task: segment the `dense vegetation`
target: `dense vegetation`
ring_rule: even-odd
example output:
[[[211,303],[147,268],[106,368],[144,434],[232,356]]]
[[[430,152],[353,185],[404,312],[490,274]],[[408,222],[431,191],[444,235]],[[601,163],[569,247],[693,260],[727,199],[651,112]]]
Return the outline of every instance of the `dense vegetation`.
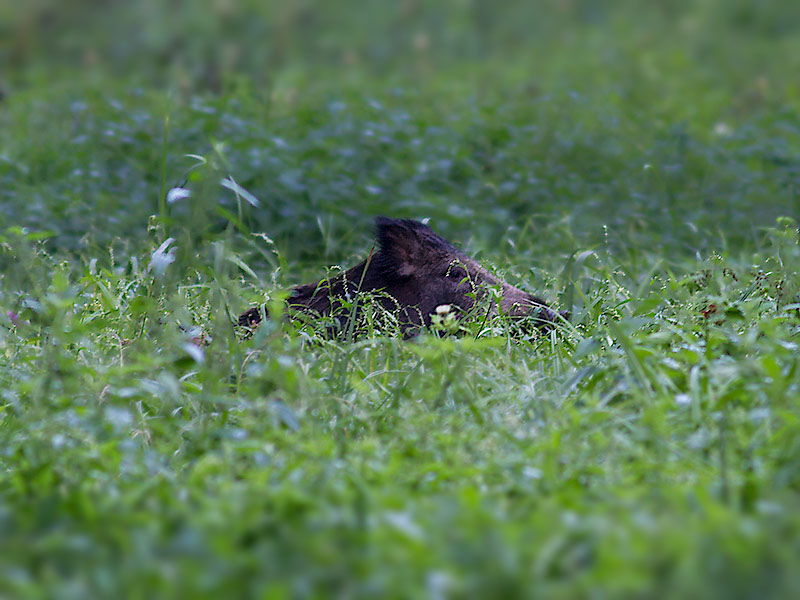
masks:
[[[735,0],[637,2],[448,0],[440,2],[74,1],[42,1],[0,5],[0,574],[0,597],[326,597],[789,598],[800,586],[800,249],[797,230],[800,159],[800,4]],[[373,215],[422,218],[506,279],[572,312],[571,322],[540,336],[499,320],[465,322],[456,336],[432,332],[410,341],[377,326],[361,337],[326,338],[320,329],[278,319],[284,289],[320,277],[330,265],[350,266],[370,250]],[[241,309],[266,300],[275,316],[248,339],[232,324]]]

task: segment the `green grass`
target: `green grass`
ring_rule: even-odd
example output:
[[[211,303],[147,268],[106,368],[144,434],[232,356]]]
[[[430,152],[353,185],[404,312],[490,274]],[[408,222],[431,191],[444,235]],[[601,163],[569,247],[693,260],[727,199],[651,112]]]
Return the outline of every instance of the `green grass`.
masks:
[[[800,166],[797,9],[779,2],[633,3],[509,2],[503,11],[481,2],[338,3],[152,3],[76,3],[70,12],[46,1],[0,11],[4,99],[0,111],[0,598],[182,597],[500,598],[792,598],[800,587],[800,432],[798,191]],[[266,300],[277,315],[287,287],[319,278],[330,265],[351,266],[370,251],[373,215],[421,218],[508,280],[572,312],[571,322],[538,337],[499,320],[466,322],[458,335],[426,334],[408,342],[376,320],[357,338],[326,339],[323,326],[268,320],[248,339],[232,325],[239,311]],[[187,188],[192,196],[167,204],[165,190]]]

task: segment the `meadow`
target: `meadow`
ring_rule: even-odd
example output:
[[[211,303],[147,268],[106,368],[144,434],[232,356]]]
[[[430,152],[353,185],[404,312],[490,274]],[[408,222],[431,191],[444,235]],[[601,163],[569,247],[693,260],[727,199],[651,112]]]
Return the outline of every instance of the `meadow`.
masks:
[[[800,5],[777,1],[573,1],[309,2],[212,1],[56,2],[41,0],[0,10],[0,598],[793,598],[800,587],[800,256]],[[497,275],[571,313],[570,321],[547,332],[520,330],[501,318],[466,321],[454,332],[431,331],[410,340],[371,322],[362,336],[327,337],[323,328],[279,318],[287,289],[363,259],[372,246],[375,215],[422,219]],[[239,312],[265,302],[274,316],[249,337],[234,325]]]

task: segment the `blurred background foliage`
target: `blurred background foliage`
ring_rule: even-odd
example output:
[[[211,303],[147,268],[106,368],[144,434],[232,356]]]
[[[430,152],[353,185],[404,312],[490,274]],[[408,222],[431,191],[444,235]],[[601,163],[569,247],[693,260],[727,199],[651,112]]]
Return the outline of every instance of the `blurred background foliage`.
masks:
[[[212,232],[224,225],[217,206],[234,209],[232,196],[198,181],[230,175],[263,202],[257,211],[245,206],[244,225],[268,233],[289,256],[320,256],[330,239],[344,240],[325,261],[343,259],[342,251],[366,244],[372,214],[433,218],[446,235],[456,235],[468,228],[481,247],[524,230],[555,251],[572,247],[576,236],[587,244],[656,244],[675,256],[755,246],[759,229],[782,214],[795,214],[800,171],[799,97],[800,4],[775,0],[755,3],[744,0],[591,2],[587,0],[338,2],[220,0],[111,2],[80,0],[68,3],[38,0],[0,6],[0,72],[7,99],[1,115],[5,138],[0,164],[0,195],[5,219],[58,234],[51,243],[71,252],[90,244],[108,245],[119,231],[144,231],[147,215],[157,212],[161,179],[178,186],[195,162],[185,154],[201,155],[209,161],[193,173],[194,198],[191,225]],[[162,145],[165,116],[170,118],[169,146]]]
[[[691,73],[700,65],[709,82],[729,82],[728,73],[737,69],[744,80],[756,64],[764,77],[798,65],[797,53],[787,52],[777,61],[776,49],[790,50],[800,21],[800,8],[795,3],[776,0],[755,3],[744,0],[657,0],[647,3],[625,0],[598,3],[587,0],[492,1],[464,0],[382,2],[290,0],[282,2],[260,2],[256,0],[136,0],[75,0],[67,4],[51,0],[32,0],[23,4],[6,3],[2,9],[3,71],[16,80],[39,76],[49,78],[62,70],[72,77],[78,64],[89,71],[102,70],[116,74],[133,73],[144,82],[176,83],[192,90],[219,90],[240,76],[268,86],[287,77],[338,71],[383,78],[435,78],[437,70],[455,68],[471,72],[484,61],[508,61],[526,69],[530,85],[541,85],[538,80],[558,73],[567,81],[572,74],[564,62],[616,69],[634,66],[618,59],[639,54],[638,68],[657,72],[666,65],[653,64],[655,51],[669,45],[673,50],[667,58]],[[595,49],[591,56],[580,56],[579,49]],[[775,85],[798,85],[786,80]],[[586,86],[598,83],[590,77]]]

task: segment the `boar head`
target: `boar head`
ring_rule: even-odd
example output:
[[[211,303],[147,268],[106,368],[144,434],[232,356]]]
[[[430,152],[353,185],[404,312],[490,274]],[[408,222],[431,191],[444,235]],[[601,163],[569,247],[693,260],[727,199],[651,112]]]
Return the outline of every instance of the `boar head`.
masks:
[[[491,309],[513,317],[533,316],[540,327],[548,327],[561,318],[547,306],[544,301],[495,277],[436,233],[428,225],[413,220],[378,217],[376,223],[378,248],[363,262],[336,277],[293,288],[287,304],[291,311],[324,315],[338,312],[344,300],[352,300],[360,292],[382,292],[376,297],[385,309],[395,313],[405,336],[413,335],[423,326],[431,325],[431,317],[439,306],[448,305],[460,314],[467,312],[493,288],[500,291],[499,307],[493,304]],[[260,308],[251,308],[239,317],[239,324],[252,327],[261,322]]]

